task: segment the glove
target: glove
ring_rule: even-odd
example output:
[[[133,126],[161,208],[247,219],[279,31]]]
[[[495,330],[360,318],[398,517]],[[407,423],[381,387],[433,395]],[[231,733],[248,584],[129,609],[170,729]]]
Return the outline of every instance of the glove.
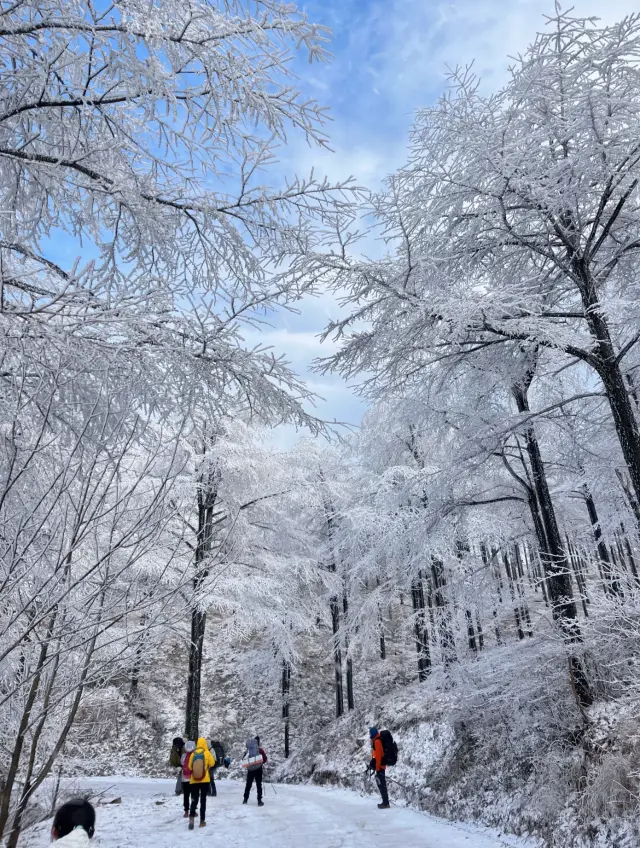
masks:
[[[375,758],[371,758],[369,765],[369,769],[372,773],[376,771],[376,765]]]

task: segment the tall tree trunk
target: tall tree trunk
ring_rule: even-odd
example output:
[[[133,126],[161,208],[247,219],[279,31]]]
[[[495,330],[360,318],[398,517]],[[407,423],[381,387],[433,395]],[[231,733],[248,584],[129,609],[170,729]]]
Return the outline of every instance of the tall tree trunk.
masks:
[[[465,616],[467,624],[467,632],[469,649],[474,653],[478,653],[478,648],[473,620],[471,610],[467,609],[465,611]]]
[[[340,625],[340,610],[338,596],[334,595],[330,599],[330,609],[332,625],[332,648],[334,663],[334,672],[336,711],[336,717],[342,716],[344,711],[343,675],[342,668],[342,653],[339,635]],[[327,528],[328,550],[328,570],[333,574],[337,574],[337,556],[335,548],[335,525],[336,521],[334,507],[321,469],[319,475],[324,494],[323,498],[325,518]]]
[[[589,615],[588,610],[589,599],[587,593],[586,579],[583,572],[579,553],[576,547],[572,545],[568,537],[565,534],[565,541],[568,554],[571,563],[580,595],[583,611],[586,619]]]
[[[576,253],[571,258],[573,269],[578,281],[588,327],[595,344],[590,352],[582,358],[599,374],[612,413],[614,424],[633,490],[636,503],[640,502],[640,432],[631,395],[633,388],[628,385],[621,367],[620,355],[616,351],[610,333],[604,310],[599,300],[598,287],[585,260]]]
[[[476,610],[476,628],[478,639],[478,647],[479,651],[484,650],[484,635],[480,615],[478,610]]]
[[[345,642],[346,664],[347,709],[350,711],[354,709],[353,673],[353,664],[351,656],[349,654],[349,640],[346,630],[348,623],[348,600],[346,584],[345,581],[343,595],[343,617],[345,628]]]
[[[339,637],[340,619],[340,611],[337,597],[332,597],[330,601],[330,605],[332,624],[335,689],[336,711],[336,717],[342,716],[344,712],[343,678],[342,669],[342,654]]]
[[[219,469],[209,467],[199,476],[197,493],[198,505],[198,523],[194,564],[193,593],[193,604],[191,614],[191,636],[189,648],[189,662],[185,716],[185,732],[188,739],[195,741],[199,735],[199,729],[204,641],[206,626],[206,612],[201,607],[202,600],[200,596],[202,587],[209,574],[209,563],[214,533],[214,510],[216,505],[220,478]],[[202,452],[204,457],[207,442],[204,442]]]
[[[568,644],[581,641],[577,609],[573,596],[568,562],[562,543],[553,503],[551,497],[543,461],[533,426],[530,422],[524,429],[526,450],[529,461],[535,499],[540,519],[537,527],[545,572],[548,594],[554,619],[560,627]],[[570,666],[577,699],[582,706],[591,705],[593,698],[585,671],[579,658],[571,655]],[[513,393],[518,410],[522,414],[530,412],[527,394],[534,372],[529,370],[524,381],[513,386]],[[530,497],[530,507],[534,503]]]
[[[290,752],[290,696],[291,674],[291,667],[290,663],[283,659],[282,678],[282,716],[284,724],[284,757],[288,759]]]
[[[606,594],[622,596],[622,589],[620,583],[612,568],[612,564],[607,547],[602,536],[602,531],[594,500],[589,489],[585,484],[582,489],[595,543],[597,548],[603,579],[603,587]]]
[[[445,668],[457,661],[457,655],[449,605],[445,596],[446,581],[443,561],[433,558],[431,567],[434,590],[434,602],[438,618],[438,625],[442,650],[443,664]]]
[[[528,605],[526,599],[524,585],[524,570],[521,552],[517,542],[514,546],[516,572],[516,590],[520,601],[521,617],[524,627],[526,627],[526,632],[529,638],[533,638],[532,624]]]
[[[426,623],[424,590],[422,576],[422,572],[418,572],[411,585],[411,593],[414,618],[414,630],[417,655],[418,675],[419,681],[425,681],[431,669],[431,662],[428,630]]]
[[[628,535],[622,522],[620,524],[620,529],[622,536],[624,546],[631,571],[633,575],[636,586],[640,586],[640,578]]]
[[[522,624],[519,604],[516,601],[516,596],[512,571],[510,561],[506,549],[503,553],[503,561],[507,577],[514,615],[517,635],[519,640],[523,640],[525,636]]]
[[[144,651],[144,645],[146,637],[145,627],[148,619],[148,613],[142,613],[140,619],[140,624],[142,631],[137,639],[133,665],[131,671],[130,682],[129,699],[134,702],[137,697],[139,686],[139,681],[142,664],[142,659]]]
[[[491,573],[495,580],[498,599],[498,603],[502,605],[502,583],[499,564],[495,555],[493,556],[494,565],[492,565],[485,543],[483,541],[480,546],[481,558],[486,569],[490,569]],[[493,609],[494,631],[497,645],[502,645],[502,638],[499,623],[499,619],[497,605]]]
[[[206,626],[206,613],[193,608],[191,620],[191,634],[189,656],[185,727],[185,733],[188,740],[197,740],[199,733],[199,721],[201,702],[201,684],[204,638]]]

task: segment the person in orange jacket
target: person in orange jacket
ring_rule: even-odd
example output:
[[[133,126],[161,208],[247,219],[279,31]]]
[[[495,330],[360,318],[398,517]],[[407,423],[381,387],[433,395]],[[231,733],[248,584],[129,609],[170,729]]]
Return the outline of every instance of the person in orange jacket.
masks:
[[[191,775],[190,779],[191,797],[189,820],[189,830],[193,830],[198,801],[200,805],[200,827],[205,827],[206,805],[207,796],[210,789],[210,773],[215,765],[215,756],[210,752],[205,737],[199,737],[195,749],[190,755],[188,765]],[[196,767],[196,760],[200,761]],[[202,777],[197,776],[202,772]]]
[[[390,807],[387,788],[386,777],[386,766],[384,763],[384,750],[379,732],[377,727],[370,727],[369,734],[372,745],[370,769],[375,772],[376,780],[382,799],[382,803],[378,804],[378,809],[386,809]]]

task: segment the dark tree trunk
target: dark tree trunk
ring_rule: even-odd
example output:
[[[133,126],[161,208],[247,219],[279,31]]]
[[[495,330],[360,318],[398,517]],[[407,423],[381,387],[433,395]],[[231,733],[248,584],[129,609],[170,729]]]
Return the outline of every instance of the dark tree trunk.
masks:
[[[343,678],[342,669],[342,654],[339,637],[340,619],[340,612],[337,596],[330,599],[330,605],[332,624],[335,688],[336,710],[336,717],[342,716],[344,712]]]
[[[291,674],[291,667],[289,663],[283,659],[282,678],[282,715],[284,726],[284,757],[288,759],[290,752],[290,696]]]
[[[465,616],[467,624],[467,632],[469,649],[474,653],[478,653],[478,646],[476,641],[476,637],[472,614],[468,608],[465,612]]]
[[[192,611],[187,692],[185,726],[185,733],[188,740],[196,740],[199,735],[199,720],[201,701],[201,682],[204,638],[206,625],[206,613],[194,609]]]
[[[438,619],[443,662],[445,668],[449,667],[452,663],[457,661],[457,655],[451,619],[451,613],[444,592],[446,581],[443,561],[433,558],[431,567],[434,590],[434,603]]]
[[[476,628],[478,639],[478,647],[479,651],[484,650],[484,635],[481,622],[480,615],[478,611],[476,611]]]
[[[640,501],[640,433],[631,395],[634,389],[632,379],[629,386],[621,367],[621,358],[615,350],[603,308],[599,300],[597,284],[591,273],[587,259],[576,252],[570,256],[573,271],[578,282],[587,324],[594,342],[593,349],[582,358],[599,374],[612,414],[615,428],[628,472],[636,504]]]
[[[526,602],[524,585],[524,570],[520,548],[517,543],[514,547],[515,560],[517,573],[516,588],[521,605],[521,618],[526,629],[527,635],[531,638],[533,637],[532,624],[529,609]]]
[[[589,518],[600,561],[600,567],[602,574],[604,592],[609,595],[621,595],[622,591],[620,583],[612,568],[612,564],[610,559],[608,550],[602,536],[602,531],[597,512],[594,500],[586,484],[583,488],[583,492]]]
[[[199,479],[197,492],[198,508],[198,524],[195,555],[193,586],[193,603],[191,617],[191,635],[189,649],[189,662],[185,716],[185,732],[187,739],[196,740],[199,735],[199,721],[201,702],[201,693],[204,640],[206,625],[206,612],[200,608],[201,599],[200,594],[203,585],[209,574],[209,560],[211,553],[214,531],[214,515],[220,478],[220,473],[216,468],[207,470]]]
[[[340,609],[338,596],[333,596],[330,600],[330,607],[332,626],[332,646],[334,662],[334,674],[336,709],[336,717],[341,717],[344,712],[344,701],[342,663],[342,653],[339,634],[340,626]],[[333,574],[337,574],[337,560],[334,542],[335,530],[335,511],[326,486],[323,472],[321,470],[319,474],[324,493],[324,506],[329,552],[328,570]]]
[[[588,606],[589,600],[587,594],[586,580],[583,572],[579,553],[575,546],[571,544],[569,538],[565,537],[566,546],[580,595],[584,616],[588,618]]]
[[[345,650],[347,658],[346,661],[346,676],[347,698],[347,706],[348,710],[353,710],[355,705],[354,702],[353,679],[353,663],[349,653],[349,642],[348,637],[345,632]],[[345,584],[343,595],[343,612],[345,627],[346,629],[348,622],[348,598]]]
[[[501,578],[499,564],[494,556],[494,564],[492,565],[486,546],[483,541],[480,546],[481,557],[485,568],[489,569],[495,581],[498,598],[498,603],[502,605]],[[497,645],[502,645],[502,638],[499,623],[498,608],[494,606],[493,612],[494,630]]]
[[[620,526],[623,542],[630,568],[633,575],[636,586],[640,585],[640,578],[628,535],[627,534],[623,522]]]
[[[503,553],[503,561],[508,580],[510,595],[514,612],[516,631],[519,639],[522,640],[526,637],[523,630],[519,605],[516,602],[516,598],[513,578],[508,554],[505,550]]]
[[[144,612],[140,618],[140,624],[142,631],[137,639],[133,665],[131,670],[129,699],[134,702],[138,694],[140,674],[142,666],[142,659],[144,651],[144,645],[146,638],[146,633],[144,629],[147,623],[148,615]]]
[[[575,643],[581,640],[577,617],[577,609],[573,596],[569,566],[563,547],[539,445],[533,427],[530,423],[525,428],[524,435],[539,518],[536,528],[538,534],[547,585],[547,589],[553,617],[560,627],[567,642]],[[579,658],[572,655],[569,661],[577,699],[582,706],[590,705],[593,700],[586,674]],[[513,393],[518,410],[521,414],[530,412],[527,393],[534,372],[529,371],[524,382],[513,387]],[[534,517],[536,511],[530,497],[530,505]]]
[[[414,630],[417,655],[418,673],[418,679],[423,682],[427,677],[431,668],[431,662],[428,630],[426,623],[424,590],[423,585],[422,574],[420,571],[411,584],[411,592],[414,620]]]
[[[600,310],[589,312],[587,320],[597,341],[598,353],[595,366],[603,384],[612,413],[616,431],[628,471],[636,501],[640,501],[640,432],[627,386],[613,347],[606,322]]]

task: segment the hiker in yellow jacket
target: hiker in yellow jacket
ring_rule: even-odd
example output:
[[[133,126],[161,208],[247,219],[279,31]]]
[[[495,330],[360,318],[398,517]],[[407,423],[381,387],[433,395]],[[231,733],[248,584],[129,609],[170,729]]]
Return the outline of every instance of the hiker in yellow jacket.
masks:
[[[195,749],[189,759],[189,768],[191,772],[190,784],[191,788],[191,801],[189,817],[189,830],[193,830],[196,812],[199,804],[200,808],[200,828],[205,827],[206,805],[207,796],[209,792],[211,778],[210,773],[216,762],[214,754],[209,749],[205,737],[199,737]]]

